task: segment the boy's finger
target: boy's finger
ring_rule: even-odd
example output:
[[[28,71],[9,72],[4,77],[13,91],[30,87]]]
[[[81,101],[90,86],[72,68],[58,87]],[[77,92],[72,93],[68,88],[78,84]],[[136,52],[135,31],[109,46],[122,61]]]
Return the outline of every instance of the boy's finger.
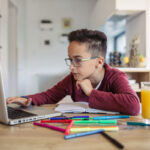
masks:
[[[5,100],[9,101],[13,99],[18,98],[18,96],[14,96],[16,97],[9,97]]]
[[[13,102],[13,104],[18,104],[16,105],[24,106],[24,104],[19,102]]]
[[[15,102],[20,103],[24,102],[17,99],[15,99],[8,102],[11,103],[17,103]]]
[[[80,86],[78,81],[77,80],[76,85],[77,89],[80,89]]]
[[[26,106],[29,106],[31,104],[32,100],[30,97],[27,101]]]
[[[17,101],[23,98],[17,97],[15,98],[13,98],[6,101],[9,103],[13,103],[11,102]]]
[[[20,105],[24,105],[27,100],[28,99],[22,98],[17,98],[15,99],[14,99],[10,101],[8,101],[8,104],[15,103]]]

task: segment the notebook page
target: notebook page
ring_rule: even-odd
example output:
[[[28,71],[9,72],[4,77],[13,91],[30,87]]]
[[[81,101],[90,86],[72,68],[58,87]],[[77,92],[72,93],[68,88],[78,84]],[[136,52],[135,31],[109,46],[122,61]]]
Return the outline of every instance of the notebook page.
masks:
[[[92,113],[97,113],[112,114],[119,114],[119,112],[115,112],[102,110],[98,109],[89,108],[88,102],[73,102],[71,103],[63,103],[58,105],[55,109],[55,111],[59,111],[63,113],[85,113],[83,112]]]
[[[109,114],[121,114],[118,112],[116,112],[104,110],[91,108],[89,107],[88,102],[75,102],[78,103],[81,105],[84,105],[86,108],[85,112],[90,113],[96,113]]]
[[[95,113],[108,114],[121,114],[118,112],[109,111],[97,109],[90,108],[87,108],[86,111],[86,112],[91,113]]]
[[[58,105],[55,109],[55,111],[59,111],[65,113],[70,113],[68,112],[73,113],[71,112],[76,113],[80,113],[85,112],[85,111],[88,107],[88,103],[80,102],[75,102],[71,103],[63,103]]]

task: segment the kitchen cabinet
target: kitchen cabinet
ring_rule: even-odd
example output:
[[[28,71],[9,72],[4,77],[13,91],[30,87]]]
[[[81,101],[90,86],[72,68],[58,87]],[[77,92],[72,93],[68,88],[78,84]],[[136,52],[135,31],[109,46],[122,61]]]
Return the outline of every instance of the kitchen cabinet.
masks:
[[[136,80],[136,82],[140,85],[141,82],[144,81],[150,81],[150,68],[118,68],[119,70],[125,72],[129,78],[130,79]],[[139,89],[133,89],[138,93],[140,93],[141,90],[139,85]]]

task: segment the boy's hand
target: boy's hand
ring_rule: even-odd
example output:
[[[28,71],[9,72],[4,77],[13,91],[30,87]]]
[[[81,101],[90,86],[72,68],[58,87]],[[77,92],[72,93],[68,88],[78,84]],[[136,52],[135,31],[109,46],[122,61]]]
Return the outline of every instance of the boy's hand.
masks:
[[[27,107],[30,106],[30,105],[32,101],[32,99],[31,98],[27,99],[28,98],[22,98],[17,96],[15,97],[10,97],[6,99],[7,104],[15,103],[16,104]]]
[[[78,89],[81,88],[86,95],[89,96],[90,96],[91,93],[93,89],[93,87],[90,80],[88,79],[84,79],[86,80],[82,80],[76,81],[76,85]]]

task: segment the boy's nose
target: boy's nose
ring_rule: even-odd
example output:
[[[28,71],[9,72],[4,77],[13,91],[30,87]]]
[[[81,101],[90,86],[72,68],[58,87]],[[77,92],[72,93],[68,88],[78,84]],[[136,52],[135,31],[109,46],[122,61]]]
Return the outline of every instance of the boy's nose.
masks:
[[[74,67],[75,68],[73,64],[71,62],[70,67],[71,72],[73,69],[74,71]]]

